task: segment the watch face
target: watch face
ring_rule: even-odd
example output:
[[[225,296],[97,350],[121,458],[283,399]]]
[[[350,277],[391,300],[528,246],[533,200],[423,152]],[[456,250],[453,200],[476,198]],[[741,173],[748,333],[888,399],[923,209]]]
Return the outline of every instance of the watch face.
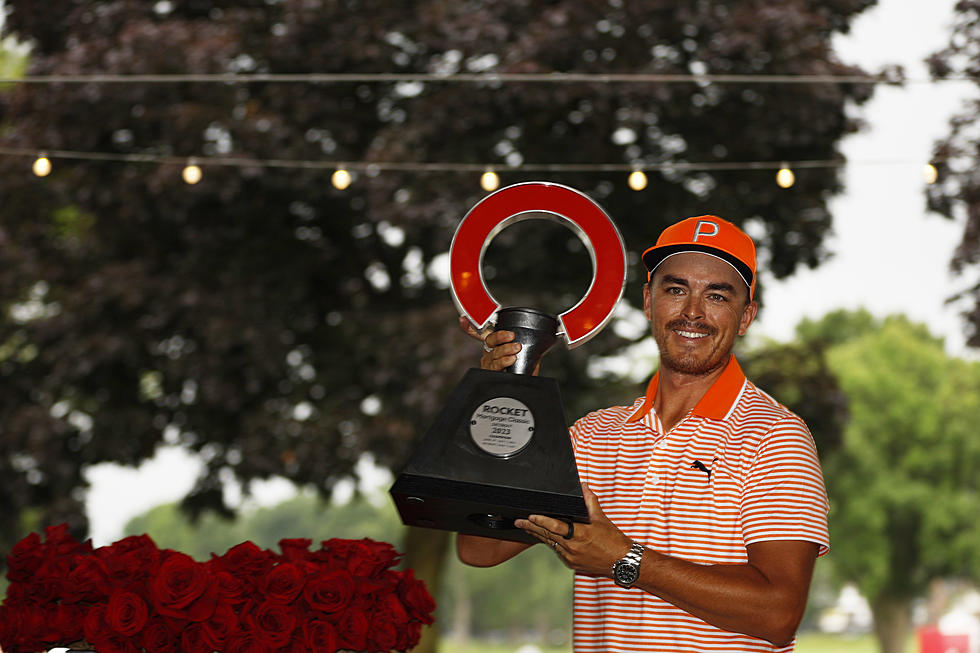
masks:
[[[621,561],[616,565],[614,582],[622,586],[630,586],[638,579],[639,571],[639,566]]]

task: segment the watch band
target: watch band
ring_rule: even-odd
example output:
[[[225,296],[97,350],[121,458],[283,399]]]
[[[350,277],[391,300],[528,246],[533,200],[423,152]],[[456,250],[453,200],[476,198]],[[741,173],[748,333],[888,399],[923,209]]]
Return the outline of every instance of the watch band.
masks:
[[[625,556],[614,564],[613,569],[613,579],[616,584],[624,588],[629,588],[638,580],[639,576],[640,565],[644,551],[644,547],[640,543],[633,542],[629,551]]]
[[[642,559],[644,548],[640,543],[633,542],[629,551],[623,559],[625,561],[638,567]]]

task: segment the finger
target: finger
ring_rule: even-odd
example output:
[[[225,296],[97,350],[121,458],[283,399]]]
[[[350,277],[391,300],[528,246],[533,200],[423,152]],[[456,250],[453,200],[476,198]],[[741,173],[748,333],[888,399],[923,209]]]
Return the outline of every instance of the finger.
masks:
[[[552,547],[552,542],[556,540],[553,533],[542,527],[535,524],[528,520],[520,519],[515,521],[515,526]]]
[[[481,358],[481,368],[499,371],[514,365],[517,361],[517,355],[522,348],[520,343],[514,342],[515,334],[509,331],[495,331],[487,335],[484,341],[484,353]]]
[[[513,332],[505,330],[497,330],[485,334],[484,340],[489,347],[499,347],[508,343],[510,343],[515,339],[515,335]],[[513,347],[517,347],[515,351],[520,351],[520,343],[513,343]]]
[[[459,317],[459,325],[461,330],[469,336],[471,337],[485,342],[486,338],[494,332],[492,323],[482,328],[478,328],[470,319],[464,315]]]
[[[598,498],[591,490],[586,483],[582,483],[582,488],[589,516],[591,522],[605,518],[604,512],[599,502]]]
[[[470,320],[465,316],[459,316],[459,325],[462,331],[472,338],[482,339],[480,334]]]
[[[550,539],[564,538],[569,529],[568,522],[541,515],[531,515],[528,520],[546,531]]]

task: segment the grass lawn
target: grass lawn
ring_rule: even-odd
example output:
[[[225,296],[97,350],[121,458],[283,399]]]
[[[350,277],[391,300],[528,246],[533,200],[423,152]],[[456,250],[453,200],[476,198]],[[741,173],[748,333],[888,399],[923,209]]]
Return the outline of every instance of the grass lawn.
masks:
[[[840,635],[830,635],[818,633],[807,633],[799,635],[795,653],[878,653],[879,649],[876,640],[873,635],[848,636]],[[907,639],[904,649],[905,653],[917,653],[918,649],[914,635]]]

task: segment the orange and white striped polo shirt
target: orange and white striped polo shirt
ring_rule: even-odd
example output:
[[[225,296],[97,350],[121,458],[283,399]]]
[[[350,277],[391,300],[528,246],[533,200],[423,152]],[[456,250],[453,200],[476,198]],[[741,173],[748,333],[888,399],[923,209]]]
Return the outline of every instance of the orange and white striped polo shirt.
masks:
[[[733,355],[722,375],[690,413],[667,434],[652,406],[660,374],[653,377],[645,395],[630,406],[601,409],[580,419],[570,428],[580,476],[597,496],[605,514],[633,540],[661,553],[702,564],[734,564],[747,562],[746,545],[767,540],[804,540],[819,543],[821,556],[829,549],[827,496],[814,442],[803,420],[747,380]],[[779,648],[762,639],[722,630],[643,590],[618,588],[611,579],[576,575],[574,586],[574,648],[575,652],[790,651],[794,645]]]

